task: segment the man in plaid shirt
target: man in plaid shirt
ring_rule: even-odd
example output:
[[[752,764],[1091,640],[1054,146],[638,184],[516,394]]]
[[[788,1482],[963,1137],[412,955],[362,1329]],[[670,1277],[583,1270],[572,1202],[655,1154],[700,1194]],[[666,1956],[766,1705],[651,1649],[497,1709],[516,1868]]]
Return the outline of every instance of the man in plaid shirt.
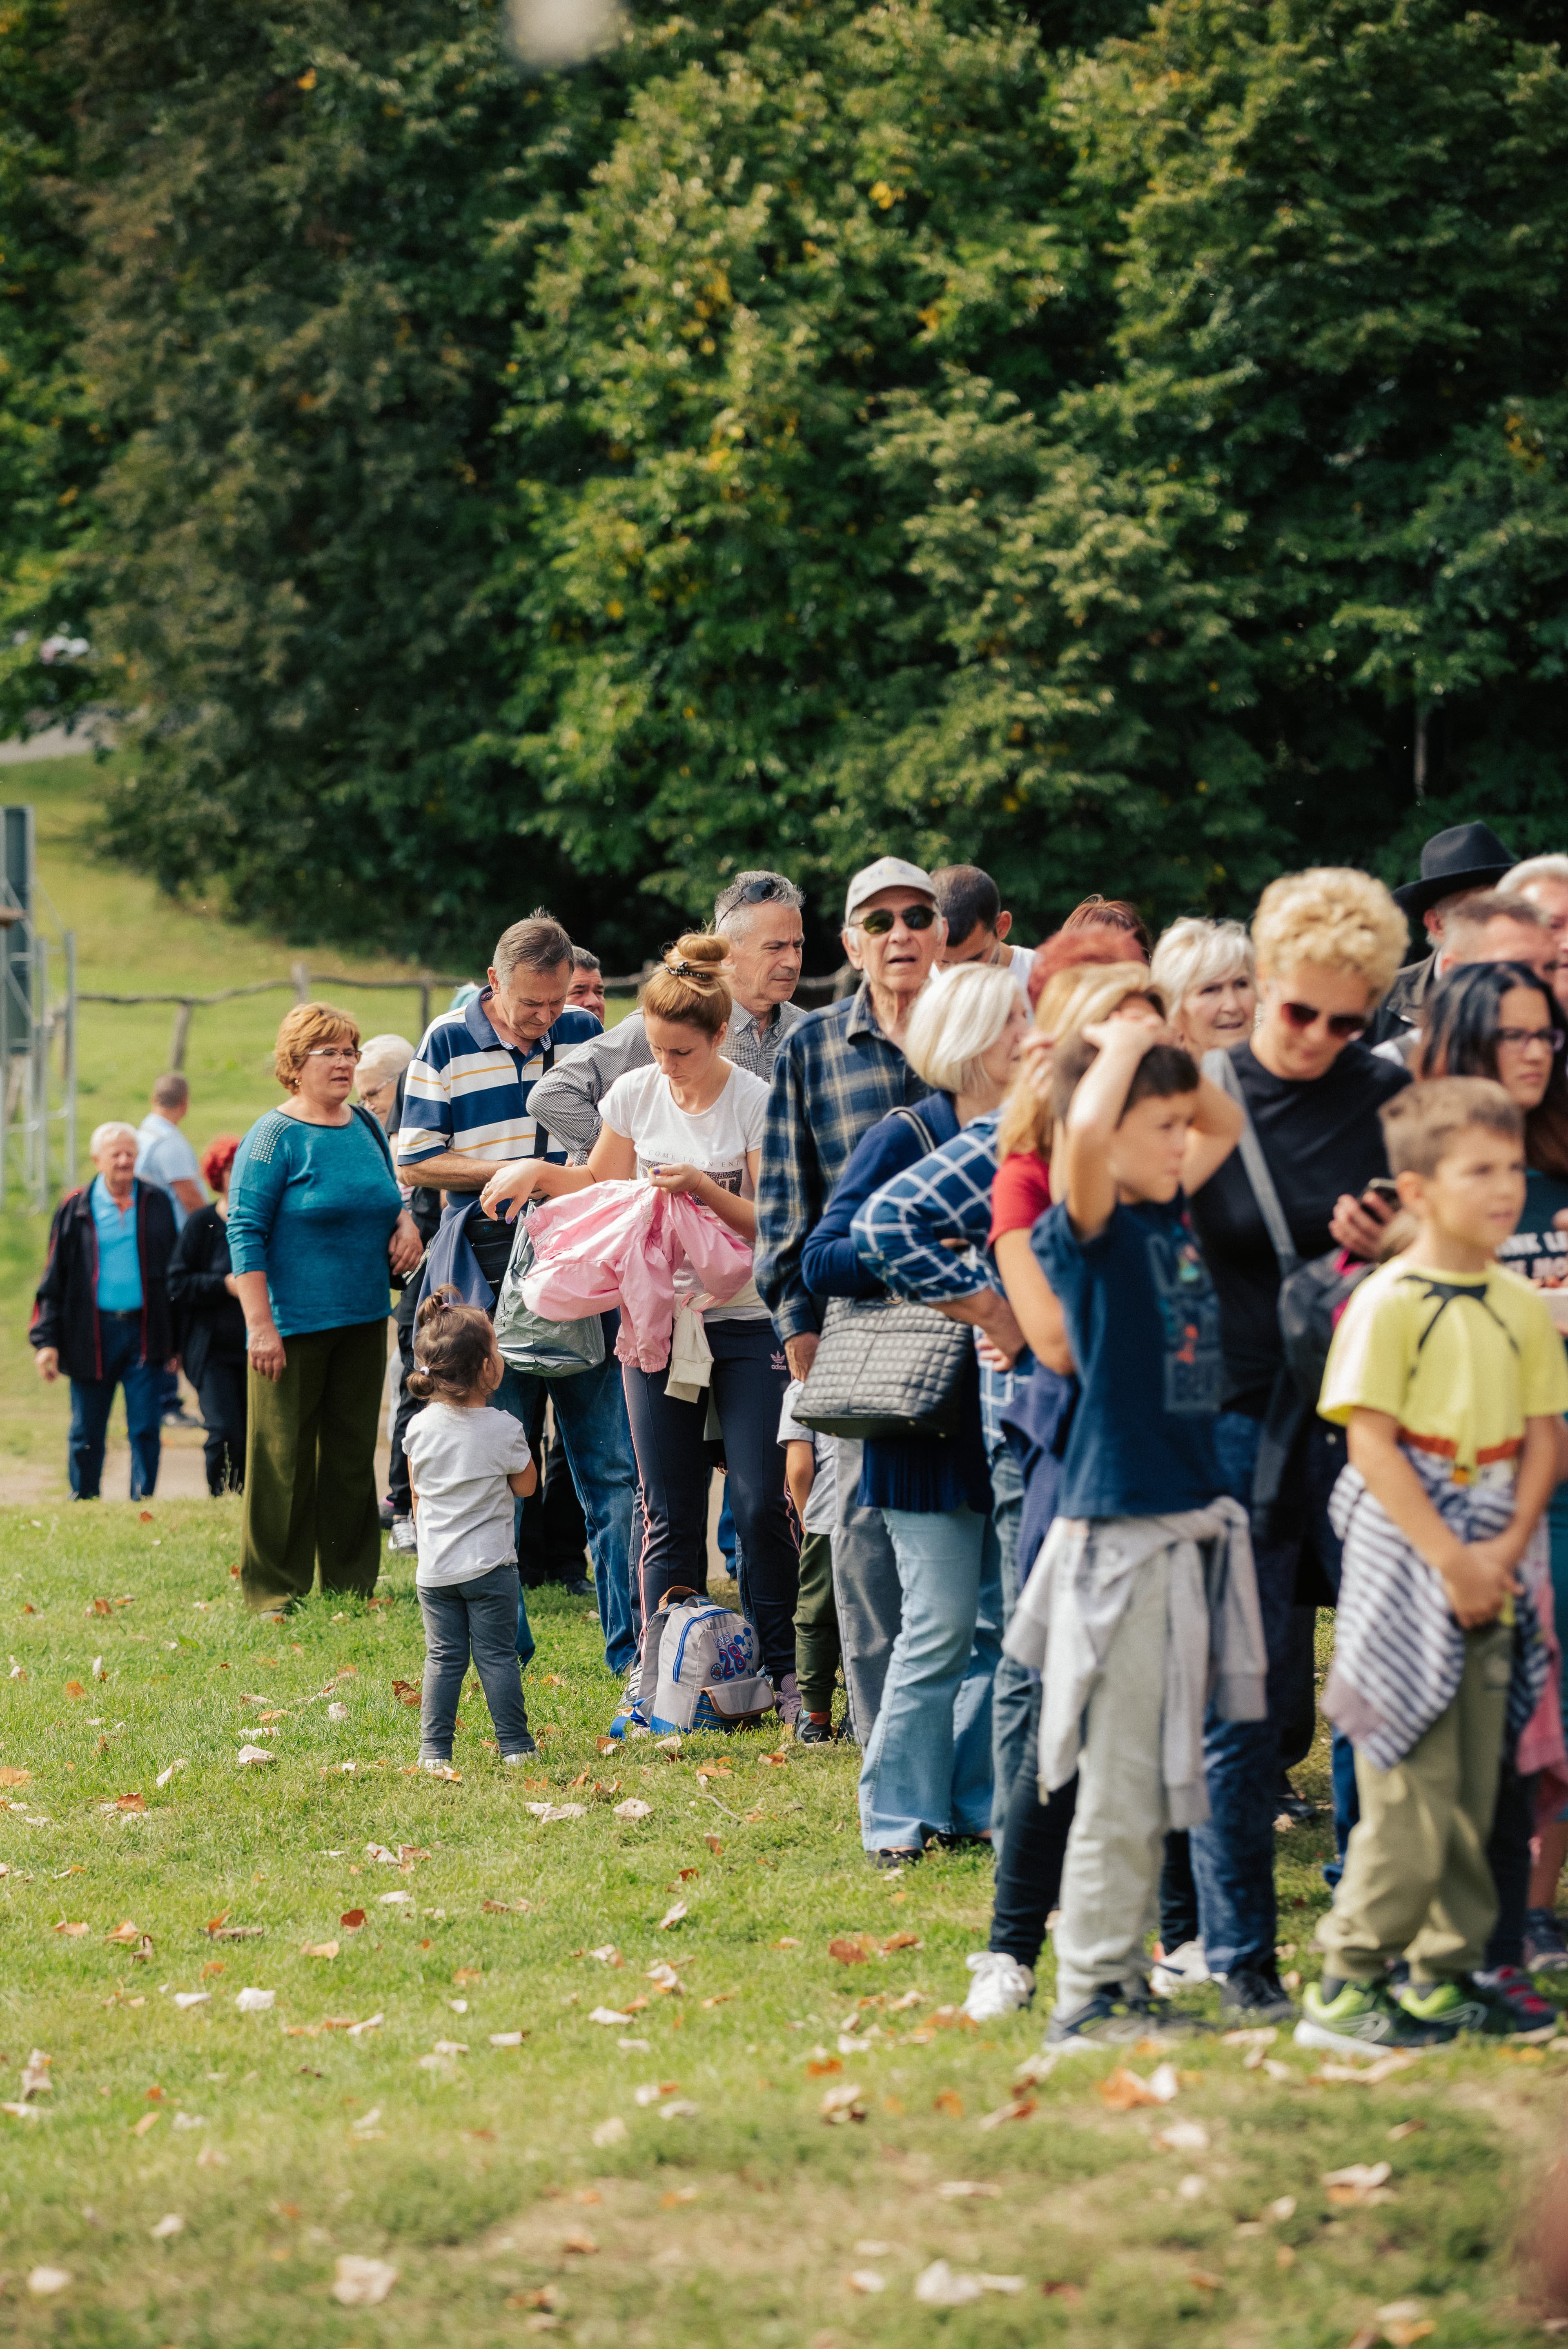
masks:
[[[849,963],[864,975],[855,996],[811,1012],[783,1040],[775,1062],[758,1183],[755,1276],[796,1379],[807,1377],[819,1343],[817,1307],[800,1275],[800,1253],[862,1135],[896,1106],[916,1103],[929,1090],[903,1059],[902,1040],[913,1002],[933,968],[946,932],[928,874],[903,859],[883,856],[854,876],[848,887],[842,940]],[[839,1522],[832,1537],[834,1586],[851,1731],[862,1744],[871,1735],[901,1614],[900,1590],[892,1546],[880,1512],[858,1506],[861,1446],[839,1438]]]

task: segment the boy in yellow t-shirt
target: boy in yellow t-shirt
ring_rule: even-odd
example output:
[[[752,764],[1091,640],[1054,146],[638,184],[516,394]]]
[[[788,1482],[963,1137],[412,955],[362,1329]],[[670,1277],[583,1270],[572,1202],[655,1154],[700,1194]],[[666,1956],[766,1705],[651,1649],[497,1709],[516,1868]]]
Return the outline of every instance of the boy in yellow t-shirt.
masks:
[[[1332,1909],[1317,1929],[1324,1980],[1305,1992],[1297,2040],[1329,2048],[1427,2044],[1467,2029],[1508,2034],[1522,2028],[1505,1999],[1475,1979],[1498,1905],[1487,1853],[1505,1736],[1522,1726],[1544,1685],[1545,1647],[1516,1569],[1557,1480],[1559,1416],[1568,1406],[1564,1350],[1540,1296],[1494,1260],[1522,1211],[1525,1175],[1522,1114],[1495,1082],[1453,1077],[1414,1085],[1381,1111],[1391,1169],[1418,1229],[1410,1247],[1366,1279],[1351,1299],[1332,1344],[1318,1410],[1348,1429],[1348,1464],[1334,1496],[1334,1516],[1345,1544],[1335,1661],[1323,1708],[1355,1744],[1360,1809]],[[1409,1982],[1393,1992],[1387,1968],[1405,1955]]]

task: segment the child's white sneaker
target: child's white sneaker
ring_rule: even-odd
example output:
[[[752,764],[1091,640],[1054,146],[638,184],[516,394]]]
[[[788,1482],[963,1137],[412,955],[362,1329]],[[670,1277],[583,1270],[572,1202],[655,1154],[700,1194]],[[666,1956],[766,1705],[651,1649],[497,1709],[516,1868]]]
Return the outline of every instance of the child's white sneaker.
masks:
[[[504,1767],[519,1767],[537,1754],[537,1747],[531,1736],[525,1747],[500,1756]]]
[[[1005,1952],[987,1951],[973,1953],[965,1962],[974,1978],[961,2013],[976,2023],[996,2020],[1020,2009],[1031,2001],[1037,1985],[1033,1971]]]
[[[1150,1988],[1157,1998],[1171,1998],[1201,1986],[1211,1979],[1202,1941],[1192,1940],[1181,1945],[1154,1963],[1150,1977]]]

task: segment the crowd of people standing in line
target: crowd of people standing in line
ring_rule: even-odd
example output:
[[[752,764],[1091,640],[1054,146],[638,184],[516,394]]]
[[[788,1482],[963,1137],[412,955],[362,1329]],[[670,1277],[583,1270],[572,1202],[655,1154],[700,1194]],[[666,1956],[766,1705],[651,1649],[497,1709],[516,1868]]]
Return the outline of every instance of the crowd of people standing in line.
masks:
[[[1057,2036],[1137,2034],[1152,2016],[1142,1943],[1158,1911],[1154,1990],[1168,2001],[1213,1977],[1232,2021],[1294,2018],[1276,1965],[1274,1825],[1315,1734],[1316,1610],[1340,1601],[1348,1491],[1437,1578],[1460,1661],[1418,1738],[1394,1754],[1351,1640],[1334,1729],[1336,1966],[1299,2025],[1332,2044],[1555,2027],[1530,1973],[1568,1966],[1553,1901],[1568,1841],[1568,1782],[1553,1605],[1568,1605],[1568,1492],[1537,1423],[1560,1423],[1568,1378],[1544,1302],[1568,1274],[1568,855],[1514,860],[1478,823],[1429,842],[1418,880],[1392,894],[1361,871],[1324,868],[1272,883],[1251,926],[1184,918],[1154,943],[1133,907],[1091,896],[1037,949],[1020,947],[989,875],[879,857],[848,885],[841,936],[855,991],[801,1013],[802,893],[782,874],[742,873],[652,975],[633,1014],[607,1030],[599,963],[543,913],[503,932],[484,985],[435,1020],[416,1049],[319,1003],[291,1010],[276,1040],[283,1106],[206,1154],[210,1206],[163,1136],[99,1127],[93,1183],[57,1211],[33,1332],[42,1374],[72,1379],[71,1490],[97,1494],[110,1397],[125,1385],[136,1492],[152,1490],[166,1364],[180,1353],[201,1399],[211,1489],[243,1486],[242,1587],[257,1607],[375,1584],[384,1526],[373,1471],[392,1282],[401,1371],[390,1499],[393,1547],[415,1548],[429,1644],[420,1759],[448,1767],[456,1687],[471,1651],[508,1760],[531,1750],[517,1672],[528,1657],[529,1508],[549,1405],[556,1436],[543,1494],[591,1558],[607,1665],[626,1682],[617,1733],[646,1725],[638,1635],[672,1594],[706,1588],[708,1483],[724,1465],[739,1597],[783,1717],[801,1742],[856,1741],[863,1844],[879,1868],[913,1867],[931,1843],[988,1843],[998,1857],[993,1928],[966,2002],[977,2020],[1023,2005],[1056,1911]],[[491,1328],[531,1206],[608,1185],[655,1191],[707,1218],[741,1264],[721,1300],[678,1256],[650,1351],[645,1267],[632,1266],[581,1365],[556,1376],[508,1362]],[[827,1435],[812,1426],[812,1372],[837,1300],[908,1299],[964,1328],[951,1432]],[[1394,1409],[1395,1467],[1371,1445],[1398,1380],[1361,1325],[1408,1302],[1383,1277],[1419,1260],[1431,1317],[1410,1342],[1428,1392]],[[1442,1187],[1455,1151],[1522,1155],[1518,1198],[1490,1250]],[[1292,1335],[1309,1274],[1335,1314],[1323,1409]],[[1487,1614],[1449,1552],[1480,1546],[1498,1585]],[[1506,1340],[1479,1401],[1477,1312]],[[1413,1761],[1440,1732],[1460,1757],[1422,1778]],[[1491,1253],[1523,1277],[1494,1295]],[[1406,960],[1411,920],[1431,951]]]

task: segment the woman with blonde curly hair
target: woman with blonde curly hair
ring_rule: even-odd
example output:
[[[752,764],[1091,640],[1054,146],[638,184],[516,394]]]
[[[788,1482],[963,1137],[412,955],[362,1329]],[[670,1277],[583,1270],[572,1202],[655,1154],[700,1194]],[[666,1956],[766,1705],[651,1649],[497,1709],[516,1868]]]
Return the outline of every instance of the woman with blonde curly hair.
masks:
[[[236,1293],[244,1316],[249,1371],[241,1580],[248,1603],[271,1609],[309,1594],[317,1568],[324,1590],[371,1591],[379,1568],[380,1528],[373,1458],[387,1361],[389,1275],[409,1272],[422,1253],[421,1239],[402,1203],[384,1133],[367,1111],[349,1104],[361,1039],[352,1017],[328,1005],[305,1002],[288,1012],[277,1034],[273,1068],[288,1101],[259,1120],[240,1143],[231,1175],[227,1234]]]
[[[1257,1580],[1270,1663],[1267,1720],[1212,1726],[1207,1753],[1211,1820],[1190,1837],[1203,1949],[1195,1951],[1199,1918],[1165,1893],[1161,1934],[1178,1980],[1221,1975],[1227,2018],[1279,2022],[1294,2012],[1276,1975],[1273,1820],[1292,1792],[1282,1773],[1305,1755],[1313,1733],[1312,1630],[1315,1605],[1332,1603],[1338,1584],[1339,1546],[1327,1519],[1327,1500],[1344,1461],[1344,1436],[1315,1417],[1295,1393],[1284,1364],[1277,1312],[1282,1266],[1239,1148],[1190,1202],[1192,1220],[1219,1295],[1224,1384],[1216,1437],[1230,1491],[1253,1510]],[[1409,1081],[1406,1070],[1377,1059],[1361,1040],[1400,965],[1408,936],[1405,918],[1382,883],[1357,869],[1322,868],[1280,877],[1263,893],[1251,929],[1258,967],[1259,1019],[1253,1035],[1223,1056],[1223,1069],[1243,1102],[1299,1260],[1340,1246],[1370,1257],[1387,1213],[1366,1187],[1388,1174],[1378,1110]]]

